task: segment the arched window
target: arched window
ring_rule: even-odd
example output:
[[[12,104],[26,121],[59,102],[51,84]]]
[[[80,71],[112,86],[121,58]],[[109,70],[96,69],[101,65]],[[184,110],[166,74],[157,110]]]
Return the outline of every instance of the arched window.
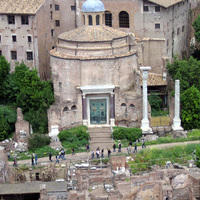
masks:
[[[129,14],[125,11],[121,11],[119,14],[119,27],[122,28],[129,28]]]
[[[90,15],[88,16],[89,20],[89,25],[92,26],[92,16]]]
[[[105,14],[105,25],[112,27],[112,13],[108,11],[106,11]]]
[[[68,108],[68,107],[64,107],[63,112],[70,110]]]
[[[122,107],[126,107],[126,104],[124,103],[121,104]]]
[[[134,104],[130,104],[130,107],[133,108],[135,107]]]
[[[100,16],[98,14],[96,17],[96,25],[99,25],[100,23]]]
[[[76,110],[77,109],[76,105],[73,105],[71,108],[71,110]]]

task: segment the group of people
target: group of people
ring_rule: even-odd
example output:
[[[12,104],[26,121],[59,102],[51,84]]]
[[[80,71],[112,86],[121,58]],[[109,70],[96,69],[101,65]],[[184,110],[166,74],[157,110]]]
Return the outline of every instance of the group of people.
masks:
[[[33,152],[31,159],[32,166],[37,165],[37,161],[38,159],[37,154],[34,154]]]
[[[104,150],[102,147],[101,151],[99,147],[95,150],[97,151],[93,151],[92,149],[91,154],[91,159],[94,159],[95,157],[95,153],[96,155],[96,157],[97,159],[101,157],[102,158],[104,158]],[[111,153],[110,149],[107,149],[108,157],[109,157]]]

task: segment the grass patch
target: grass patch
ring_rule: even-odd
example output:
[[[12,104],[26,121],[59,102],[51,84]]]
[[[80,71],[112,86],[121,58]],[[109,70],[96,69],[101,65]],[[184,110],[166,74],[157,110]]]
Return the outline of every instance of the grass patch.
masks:
[[[155,148],[151,149],[144,149],[140,151],[135,155],[134,160],[129,162],[129,165],[133,173],[135,173],[141,171],[149,171],[151,167],[152,166],[156,164],[157,165],[161,166],[165,165],[166,161],[170,161],[173,163],[177,162],[178,163],[185,165],[187,164],[187,161],[194,158],[192,154],[196,149],[200,149],[200,144],[189,144],[191,145],[183,146],[176,146],[171,148],[163,149],[159,149]],[[197,156],[198,157],[199,157],[198,153]]]

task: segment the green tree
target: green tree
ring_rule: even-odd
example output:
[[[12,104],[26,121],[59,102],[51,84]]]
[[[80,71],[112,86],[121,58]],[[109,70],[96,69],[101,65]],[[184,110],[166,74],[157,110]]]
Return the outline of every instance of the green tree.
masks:
[[[197,41],[200,42],[200,15],[198,15],[196,19],[193,23],[192,25],[193,25],[195,32],[194,34]]]
[[[150,95],[148,97],[149,103],[151,106],[151,112],[152,116],[157,116],[159,115],[162,108],[162,104],[163,104],[162,100],[160,96],[154,93],[150,93]]]
[[[200,61],[197,60],[192,57],[190,57],[188,61],[184,60],[178,60],[176,57],[173,63],[168,63],[167,68],[169,73],[173,80],[179,79],[180,81],[180,88],[181,92],[183,92],[188,89],[193,85],[199,90],[200,90],[200,78],[199,80],[200,74]]]
[[[200,119],[199,115],[200,111],[200,91],[194,86],[192,86],[184,92],[181,96],[181,112],[182,126],[186,129],[200,128]]]
[[[0,58],[0,85],[2,83],[9,73],[10,69],[10,65],[9,64],[6,60],[4,56],[1,55]]]
[[[15,130],[15,123],[17,119],[16,109],[13,108],[8,106],[4,106],[2,107],[1,105],[0,109],[0,113],[1,113],[3,118],[9,126],[8,125],[8,130],[6,127],[6,131],[8,132],[8,135],[11,135]]]
[[[0,111],[0,141],[1,141],[7,138],[9,130],[9,125],[4,117],[3,113]]]
[[[47,133],[48,131],[48,122],[47,113],[46,109],[39,108],[39,109],[35,111],[35,110],[31,108],[26,114],[25,112],[24,119],[28,121],[29,121],[33,128],[33,132],[40,133]]]

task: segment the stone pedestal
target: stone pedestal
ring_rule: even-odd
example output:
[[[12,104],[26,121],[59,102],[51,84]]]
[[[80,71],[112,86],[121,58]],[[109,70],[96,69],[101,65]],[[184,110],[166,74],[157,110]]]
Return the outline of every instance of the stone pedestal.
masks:
[[[180,80],[175,80],[175,116],[173,120],[173,124],[172,129],[175,131],[183,130],[183,128],[181,126],[180,111]]]
[[[151,67],[147,66],[148,67],[140,67],[141,71],[142,69],[143,77],[142,75],[143,79],[143,118],[141,122],[141,127],[143,135],[144,134],[151,134],[153,133],[152,130],[149,125],[148,114],[148,107],[147,90],[147,83],[148,75],[148,71],[151,70]]]

